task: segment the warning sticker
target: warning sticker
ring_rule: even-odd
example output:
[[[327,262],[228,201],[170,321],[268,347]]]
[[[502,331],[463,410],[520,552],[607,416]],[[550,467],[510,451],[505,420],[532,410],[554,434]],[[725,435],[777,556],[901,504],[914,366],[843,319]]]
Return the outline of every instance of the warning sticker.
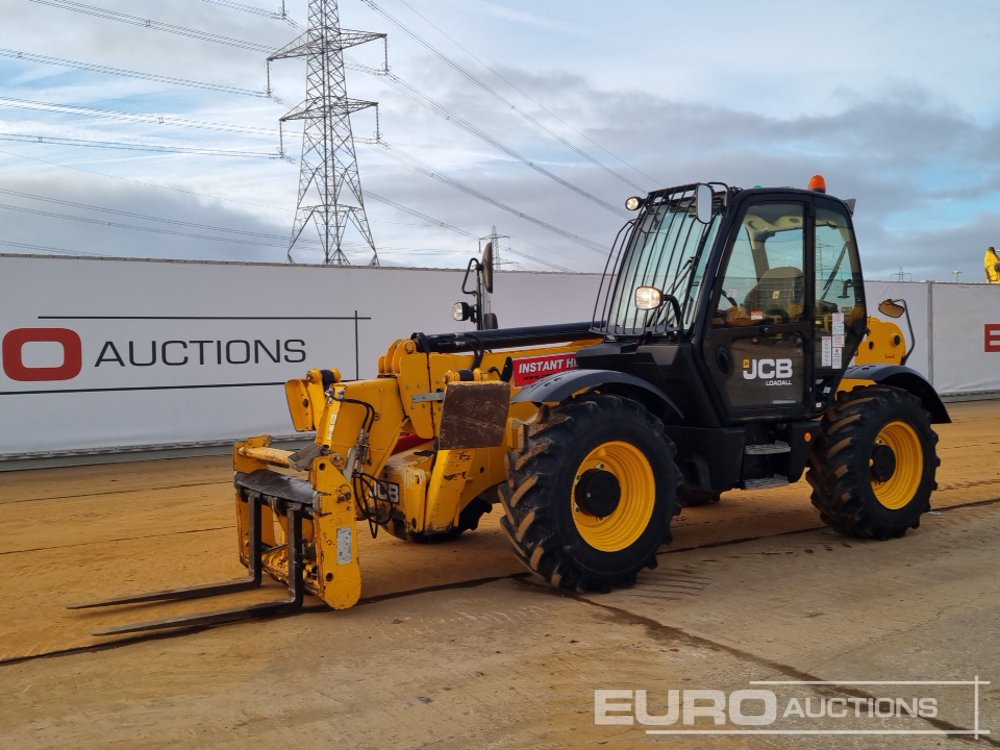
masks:
[[[513,360],[513,386],[518,387],[523,387],[550,375],[570,370],[576,369],[577,365],[575,352],[564,353],[522,358]]]

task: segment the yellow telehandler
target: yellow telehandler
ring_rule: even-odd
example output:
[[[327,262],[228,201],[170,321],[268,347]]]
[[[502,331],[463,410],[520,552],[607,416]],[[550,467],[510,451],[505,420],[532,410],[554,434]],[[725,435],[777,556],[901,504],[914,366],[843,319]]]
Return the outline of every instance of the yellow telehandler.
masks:
[[[294,429],[316,437],[299,451],[276,450],[267,435],[238,442],[233,449],[238,552],[249,576],[241,581],[112,599],[79,607],[191,598],[259,586],[265,573],[288,586],[288,598],[248,607],[121,626],[103,634],[225,622],[298,608],[308,592],[337,610],[355,605],[363,588],[358,556],[359,524],[417,541],[454,536],[475,529],[482,514],[502,504],[502,527],[523,565],[555,586],[586,592],[631,584],[642,569],[653,566],[683,500],[694,503],[731,489],[774,487],[797,481],[805,470],[823,522],[848,535],[882,539],[901,536],[928,510],[938,462],[933,424],[950,420],[931,384],[904,364],[905,347],[896,324],[883,322],[872,338],[852,218],[853,203],[830,196],[818,177],[808,188],[740,188],[705,182],[658,190],[625,203],[635,214],[615,239],[590,322],[498,329],[487,305],[493,277],[489,248],[483,262],[473,260],[476,304],[456,303],[456,319],[476,319],[476,331],[413,336],[391,343],[374,379],[345,381],[337,369],[315,370],[285,386]],[[887,317],[899,317],[906,309],[897,299],[879,305]]]

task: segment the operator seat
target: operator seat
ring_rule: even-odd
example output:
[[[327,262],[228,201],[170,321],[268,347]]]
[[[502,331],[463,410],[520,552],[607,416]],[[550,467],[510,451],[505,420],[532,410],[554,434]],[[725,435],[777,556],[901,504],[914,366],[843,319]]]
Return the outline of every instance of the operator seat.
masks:
[[[750,313],[761,313],[766,317],[776,317],[782,322],[798,322],[802,320],[804,308],[804,275],[801,269],[790,266],[781,266],[767,270],[747,295],[744,304]]]

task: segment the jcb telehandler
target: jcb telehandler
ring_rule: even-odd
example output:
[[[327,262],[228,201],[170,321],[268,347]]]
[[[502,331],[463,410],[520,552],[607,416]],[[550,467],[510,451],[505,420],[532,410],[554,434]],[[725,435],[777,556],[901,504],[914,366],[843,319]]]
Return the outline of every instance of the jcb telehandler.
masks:
[[[683,500],[701,502],[733,488],[772,488],[798,480],[805,469],[822,520],[844,534],[881,539],[902,536],[928,510],[938,462],[931,424],[950,421],[938,394],[920,374],[901,365],[903,351],[883,353],[867,346],[868,317],[861,267],[852,221],[853,204],[827,195],[820,179],[808,189],[776,188],[739,189],[716,183],[672,187],[627,200],[637,215],[622,228],[612,248],[591,322],[425,335],[394,341],[379,362],[377,378],[346,382],[337,370],[315,370],[285,386],[295,429],[316,434],[312,443],[294,452],[275,449],[266,435],[238,443],[234,449],[238,552],[250,575],[238,582],[116,599],[101,604],[187,598],[258,586],[264,572],[289,587],[288,599],[244,608],[124,626],[104,633],[215,623],[296,608],[309,592],[335,608],[349,608],[359,599],[358,521],[405,539],[431,540],[470,531],[497,500],[503,506],[502,526],[518,559],[554,586],[583,591],[632,584],[641,569],[654,566]],[[492,288],[491,264],[475,264],[479,287]],[[456,305],[459,318],[484,310],[481,294],[477,306]],[[887,301],[882,312],[897,317],[903,308]],[[848,366],[861,344],[866,364]]]

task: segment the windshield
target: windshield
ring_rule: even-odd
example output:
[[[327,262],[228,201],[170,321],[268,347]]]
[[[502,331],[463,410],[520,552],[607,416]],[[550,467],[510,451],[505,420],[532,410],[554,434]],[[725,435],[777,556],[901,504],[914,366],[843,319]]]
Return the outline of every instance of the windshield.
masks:
[[[709,254],[721,220],[720,212],[714,211],[710,223],[704,224],[697,220],[690,191],[685,189],[684,193],[665,191],[636,220],[619,253],[621,260],[608,266],[616,268],[613,277],[606,275],[601,288],[606,295],[603,317],[597,317],[595,327],[603,333],[615,335],[637,335],[650,332],[691,328]],[[657,310],[642,310],[635,306],[635,291],[640,286],[654,287],[662,293],[664,302]],[[675,307],[670,297],[678,302]]]

